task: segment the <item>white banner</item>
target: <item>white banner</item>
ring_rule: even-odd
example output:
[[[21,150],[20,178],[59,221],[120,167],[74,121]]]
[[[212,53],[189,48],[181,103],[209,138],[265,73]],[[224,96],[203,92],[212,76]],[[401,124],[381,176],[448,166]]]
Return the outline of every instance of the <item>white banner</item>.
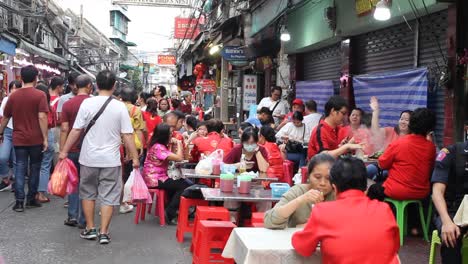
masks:
[[[189,0],[112,0],[112,3],[118,5],[128,5],[149,6],[155,6],[174,7],[190,7],[191,1]]]
[[[257,76],[255,75],[244,75],[243,82],[243,110],[245,111],[249,111],[250,107],[250,105],[256,105],[257,103]]]

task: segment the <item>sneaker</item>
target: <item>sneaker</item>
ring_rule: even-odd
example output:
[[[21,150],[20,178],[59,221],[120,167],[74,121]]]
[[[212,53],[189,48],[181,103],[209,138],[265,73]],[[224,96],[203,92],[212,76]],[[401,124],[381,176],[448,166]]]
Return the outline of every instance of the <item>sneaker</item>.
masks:
[[[96,239],[98,235],[96,229],[97,228],[92,228],[88,230],[86,227],[85,230],[84,230],[80,233],[80,237],[84,239],[90,240],[94,240]]]
[[[64,225],[65,225],[73,227],[77,226],[78,224],[77,220],[69,217],[64,221]]]
[[[105,244],[109,244],[111,241],[109,234],[99,234],[98,239],[99,239],[99,243],[102,245]]]
[[[40,203],[35,199],[31,200],[26,203],[26,208],[37,208],[42,207],[42,204]]]
[[[9,191],[12,189],[12,185],[9,183],[4,182],[6,181],[1,181],[0,186],[0,192]]]
[[[133,205],[125,204],[126,205],[121,205],[119,211],[122,214],[124,214],[132,212],[134,207]]]
[[[16,202],[12,209],[17,212],[23,212],[24,210],[24,208],[23,201],[16,201]]]

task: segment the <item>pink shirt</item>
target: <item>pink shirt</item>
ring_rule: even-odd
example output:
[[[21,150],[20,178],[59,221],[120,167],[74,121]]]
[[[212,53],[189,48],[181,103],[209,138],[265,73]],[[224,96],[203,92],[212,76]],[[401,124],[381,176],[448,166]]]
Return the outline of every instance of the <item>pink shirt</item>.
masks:
[[[167,148],[167,147],[161,144],[156,143],[148,151],[143,170],[143,176],[146,183],[148,187],[158,187],[158,181],[165,182],[168,178],[167,171],[168,169],[169,161],[167,158],[171,153]]]

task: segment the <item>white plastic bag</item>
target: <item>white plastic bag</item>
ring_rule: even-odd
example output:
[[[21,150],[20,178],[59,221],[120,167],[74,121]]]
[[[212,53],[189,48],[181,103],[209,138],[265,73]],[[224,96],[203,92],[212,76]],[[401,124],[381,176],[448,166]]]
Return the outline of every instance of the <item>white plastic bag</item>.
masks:
[[[123,202],[132,202],[132,189],[134,181],[134,176],[135,176],[133,171],[132,171],[129,177],[126,182],[124,187]]]
[[[206,158],[204,159],[199,161],[195,168],[195,172],[196,174],[205,175],[211,175],[213,167],[212,162],[213,161],[212,158]]]
[[[297,185],[302,183],[302,174],[300,173],[296,173],[293,178],[294,185]]]

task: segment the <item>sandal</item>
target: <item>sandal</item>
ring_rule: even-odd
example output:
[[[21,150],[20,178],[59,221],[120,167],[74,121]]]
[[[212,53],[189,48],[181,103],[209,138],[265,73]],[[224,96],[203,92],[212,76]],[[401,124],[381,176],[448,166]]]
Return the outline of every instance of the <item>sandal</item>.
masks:
[[[37,200],[41,203],[46,203],[50,202],[50,199],[42,193],[38,193],[36,197],[36,201]]]

